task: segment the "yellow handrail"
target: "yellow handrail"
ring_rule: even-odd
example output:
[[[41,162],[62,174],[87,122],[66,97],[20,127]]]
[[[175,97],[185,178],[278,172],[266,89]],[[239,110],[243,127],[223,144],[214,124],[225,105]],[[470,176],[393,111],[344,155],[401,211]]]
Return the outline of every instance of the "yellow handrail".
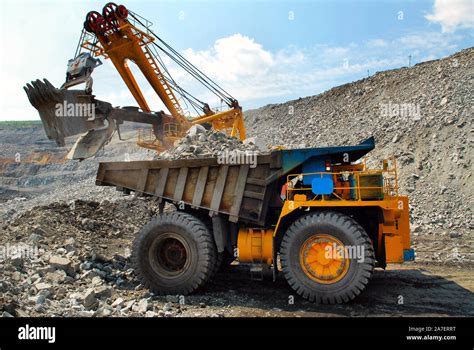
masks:
[[[361,191],[368,190],[380,190],[386,197],[397,198],[398,196],[398,182],[396,166],[396,162],[394,158],[387,159],[393,161],[393,167],[385,169],[366,169],[365,162],[364,163],[364,170],[351,171],[347,170],[331,172],[315,172],[295,174],[291,174],[287,175],[287,182],[288,186],[286,190],[286,198],[292,198],[296,192],[312,191],[312,188],[305,187],[295,188],[294,189],[292,180],[296,177],[300,177],[301,179],[305,176],[318,175],[322,177],[329,175],[332,177],[340,175],[344,175],[348,180],[351,175],[356,182],[356,186],[333,187],[332,199],[342,201],[347,200],[352,201],[356,200],[360,201],[364,200],[361,195]],[[383,178],[382,186],[361,186],[360,177],[364,175],[372,175],[374,174],[380,174]],[[356,191],[356,198],[347,199],[341,198],[339,191]],[[320,200],[326,200],[322,195]]]

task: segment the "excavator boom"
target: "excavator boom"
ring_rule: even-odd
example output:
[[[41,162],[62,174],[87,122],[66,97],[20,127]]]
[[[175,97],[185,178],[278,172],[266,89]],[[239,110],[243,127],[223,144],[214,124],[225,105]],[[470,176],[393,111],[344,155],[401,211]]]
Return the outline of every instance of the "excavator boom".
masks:
[[[24,87],[33,106],[38,110],[48,137],[63,146],[65,137],[83,134],[68,157],[82,159],[93,155],[107,142],[120,123],[126,120],[144,123],[152,126],[148,138],[139,137],[137,145],[160,152],[171,147],[176,139],[183,137],[188,129],[194,124],[208,124],[214,129],[224,131],[233,136],[242,139],[246,138],[242,109],[236,100],[152,31],[150,22],[130,11],[125,6],[107,2],[101,13],[92,10],[87,14],[74,59],[69,61],[66,81],[61,88],[57,89],[47,81],[36,80]],[[102,64],[98,57],[110,59],[141,109],[129,110],[111,107],[109,103],[95,99],[92,93],[90,76],[94,68]],[[178,85],[171,76],[159,53],[167,55],[176,63],[228,106],[228,110],[216,111]],[[161,112],[153,113],[129,66],[130,61],[135,63],[165,106],[169,113]],[[199,114],[193,117],[182,107],[180,100],[193,107]],[[58,106],[71,107],[73,111],[65,117],[58,112]],[[80,106],[85,106],[96,114],[85,116],[77,112]],[[71,87],[86,81],[86,90],[67,90]]]

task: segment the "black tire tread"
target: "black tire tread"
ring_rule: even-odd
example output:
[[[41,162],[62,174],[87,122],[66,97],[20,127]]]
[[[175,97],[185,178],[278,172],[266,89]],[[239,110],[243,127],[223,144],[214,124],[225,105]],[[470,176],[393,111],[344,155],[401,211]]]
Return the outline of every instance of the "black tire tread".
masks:
[[[186,295],[191,293],[203,285],[209,280],[216,264],[217,255],[212,235],[206,226],[202,221],[190,214],[176,211],[159,214],[152,219],[149,223],[147,223],[134,239],[131,260],[136,275],[141,284],[146,288],[150,289],[154,293],[160,295],[175,294]],[[161,225],[177,225],[185,228],[193,237],[201,254],[204,259],[201,269],[196,271],[189,284],[184,285],[173,291],[164,291],[156,287],[142,271],[140,258],[147,248],[143,246],[143,242],[153,229]]]
[[[310,301],[322,304],[338,304],[352,300],[362,292],[365,288],[372,276],[375,260],[373,247],[370,238],[360,224],[348,216],[338,212],[332,211],[326,211],[322,212],[315,212],[307,214],[296,220],[289,228],[284,236],[280,247],[281,261],[283,273],[290,286],[295,290],[297,294]],[[316,293],[312,292],[302,284],[289,267],[289,258],[287,254],[291,242],[299,230],[307,226],[323,222],[325,223],[330,222],[334,223],[351,233],[359,244],[364,245],[364,260],[360,278],[352,283],[351,287],[338,294],[334,294],[330,296],[321,296]]]

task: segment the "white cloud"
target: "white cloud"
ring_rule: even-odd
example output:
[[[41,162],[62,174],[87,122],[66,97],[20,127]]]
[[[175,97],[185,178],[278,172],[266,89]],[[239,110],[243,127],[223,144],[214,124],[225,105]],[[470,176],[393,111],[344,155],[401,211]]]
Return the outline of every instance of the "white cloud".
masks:
[[[236,81],[240,78],[254,76],[263,75],[274,65],[275,61],[274,55],[268,51],[264,50],[261,44],[256,43],[255,40],[240,34],[234,34],[234,35],[217,40],[212,48],[208,50],[196,51],[190,48],[184,52],[185,57],[191,62],[202,69],[206,73],[222,81]]]
[[[408,35],[401,37],[394,41],[394,44],[399,44],[401,48],[407,49],[428,50],[437,49],[435,50],[449,49],[453,49],[456,47],[453,43],[463,38],[459,35],[455,34],[426,32],[427,33],[420,33]]]
[[[329,47],[324,50],[325,55],[330,56],[334,58],[340,58],[345,56],[349,53],[350,49],[345,47]]]
[[[353,43],[346,47],[331,47],[327,45],[317,45],[313,47],[302,49],[295,47],[287,48],[274,53],[266,50],[263,46],[251,39],[240,34],[236,34],[229,37],[218,39],[211,49],[197,52],[190,49],[186,49],[186,58],[211,77],[215,78],[216,82],[238,99],[244,108],[255,107],[255,102],[260,100],[279,99],[283,100],[300,96],[315,94],[347,80],[348,76],[357,75],[361,77],[366,76],[368,69],[372,72],[386,68],[400,67],[407,58],[400,55],[386,57],[386,48],[392,43],[379,40],[375,42],[375,48],[380,49],[381,55],[375,55],[369,44],[359,50],[353,50]],[[180,84],[184,82],[191,85],[184,87],[189,91],[198,91],[197,97],[214,107],[212,94],[204,91],[196,84],[192,84],[188,76],[180,76],[179,72],[173,69],[172,74]],[[231,54],[222,55],[223,48],[232,50]],[[238,62],[243,57],[245,62]]]
[[[368,46],[371,47],[384,47],[388,46],[388,42],[382,39],[373,39],[368,42]]]
[[[469,28],[474,28],[474,0],[435,0],[433,11],[433,13],[426,15],[425,18],[432,22],[440,24],[443,32],[453,32],[458,29]]]

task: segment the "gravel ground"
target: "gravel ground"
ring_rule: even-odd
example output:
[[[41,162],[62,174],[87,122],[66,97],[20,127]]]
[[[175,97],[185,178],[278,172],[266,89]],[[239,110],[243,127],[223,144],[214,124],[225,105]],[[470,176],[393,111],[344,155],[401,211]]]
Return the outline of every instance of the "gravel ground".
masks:
[[[444,255],[438,247],[446,242],[419,236],[414,243],[415,250],[423,250],[416,263],[392,265],[385,271],[378,269],[365,292],[348,305],[316,306],[295,295],[281,275],[274,284],[269,275],[262,280],[252,280],[248,265],[241,265],[235,262],[223,272],[219,273],[205,287],[189,296],[155,296],[141,286],[134,276],[130,263],[130,248],[134,235],[157,211],[157,204],[152,200],[130,196],[114,202],[104,200],[100,203],[80,200],[33,208],[3,226],[0,242],[4,246],[25,247],[34,253],[33,247],[37,247],[36,255],[8,259],[0,263],[3,273],[0,279],[0,309],[4,316],[78,316],[82,317],[123,316],[173,317],[192,316],[226,317],[237,316],[397,316],[474,316],[473,280],[474,264],[461,257],[468,253],[469,249],[460,245],[460,256]]]

